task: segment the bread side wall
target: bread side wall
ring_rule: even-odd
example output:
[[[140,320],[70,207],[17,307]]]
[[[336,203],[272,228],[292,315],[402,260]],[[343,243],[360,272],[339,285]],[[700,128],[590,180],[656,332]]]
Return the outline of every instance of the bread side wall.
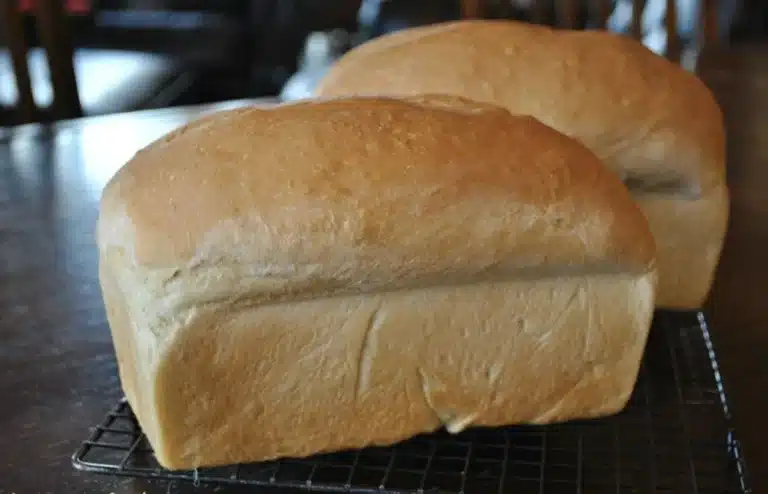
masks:
[[[515,423],[546,423],[615,413],[625,405],[635,381],[653,311],[655,274],[590,276],[521,282],[490,283],[332,298],[257,307],[212,306],[191,310],[188,325],[173,333],[148,383],[154,402],[141,419],[158,424],[157,435],[150,436],[163,466],[185,468],[310,455],[317,452],[397,442],[410,436],[444,426],[455,433],[469,426]]]
[[[701,308],[708,296],[719,260],[727,229],[729,207],[727,188],[724,184],[713,188],[697,199],[653,194],[634,195],[636,200],[645,213],[657,243],[657,266],[659,277],[657,296],[657,306],[668,309],[689,310]]]
[[[125,252],[117,247],[101,250],[99,262],[99,275],[101,289],[118,365],[118,369],[122,388],[144,432],[156,449],[156,455],[164,455],[157,416],[155,377],[158,365],[168,343],[178,329],[185,325],[186,317],[175,318],[168,313],[168,299],[157,292],[157,283],[148,283],[147,275],[131,265]]]
[[[109,259],[110,255],[106,254],[99,258],[99,274],[101,289],[116,355],[120,380],[123,391],[145,433],[151,438],[157,437],[156,416],[154,398],[153,376],[156,359],[152,350],[154,346],[152,340],[148,341],[143,332],[134,325],[134,317],[127,303],[129,299],[114,269],[115,264]]]

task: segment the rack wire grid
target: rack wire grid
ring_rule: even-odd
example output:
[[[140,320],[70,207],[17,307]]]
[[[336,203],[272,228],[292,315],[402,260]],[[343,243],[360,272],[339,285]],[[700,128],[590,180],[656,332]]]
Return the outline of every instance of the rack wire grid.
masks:
[[[657,313],[634,392],[626,409],[617,415],[601,419],[545,426],[522,426],[503,428],[474,428],[455,436],[444,432],[419,436],[396,445],[255,464],[180,472],[164,470],[158,464],[126,401],[120,402],[73,455],[73,466],[82,471],[147,478],[189,481],[198,484],[233,484],[333,492],[366,493],[513,493],[517,494],[646,493],[707,494],[750,493],[741,451],[730,424],[730,415],[706,320],[701,313]]]

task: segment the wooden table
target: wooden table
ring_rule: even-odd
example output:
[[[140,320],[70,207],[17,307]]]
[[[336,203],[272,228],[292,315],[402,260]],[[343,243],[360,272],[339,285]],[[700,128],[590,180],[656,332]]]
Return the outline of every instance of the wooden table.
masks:
[[[768,46],[745,46],[737,50],[711,52],[702,56],[699,71],[702,77],[715,92],[725,112],[728,131],[729,160],[728,178],[732,196],[729,232],[713,290],[707,309],[716,331],[720,357],[737,428],[744,444],[756,493],[768,493],[768,395],[765,391],[768,386]]]
[[[183,487],[76,473],[70,465],[70,456],[91,426],[97,423],[121,395],[111,344],[100,299],[93,234],[98,196],[105,182],[139,147],[202,113],[222,107],[183,108],[78,120],[50,128],[28,127],[0,142],[0,339],[0,397],[4,402],[0,410],[0,492],[23,494],[52,493],[181,493]],[[730,138],[730,178],[733,194],[731,229],[709,308],[736,423],[750,464],[755,493],[768,492],[768,473],[758,471],[766,466],[768,397],[762,392],[768,380],[768,303],[765,299],[768,275],[768,87],[768,58],[755,57],[748,49],[736,58],[714,54],[705,60],[705,78],[715,89],[728,115]],[[247,102],[234,102],[225,106],[236,106]]]

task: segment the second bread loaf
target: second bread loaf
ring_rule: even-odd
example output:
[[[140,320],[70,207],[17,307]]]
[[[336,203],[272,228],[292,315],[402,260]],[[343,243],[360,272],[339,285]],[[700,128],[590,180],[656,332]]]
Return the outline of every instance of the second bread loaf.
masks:
[[[728,194],[725,178],[725,150],[722,114],[710,91],[695,76],[626,37],[595,31],[569,31],[511,21],[464,21],[408,29],[375,39],[349,52],[328,72],[317,91],[319,96],[364,95],[409,95],[427,93],[449,94],[504,106],[514,113],[528,114],[585,144],[622,178],[647,216],[658,245],[659,279],[658,306],[673,309],[698,309],[709,292],[725,236],[728,213]]]

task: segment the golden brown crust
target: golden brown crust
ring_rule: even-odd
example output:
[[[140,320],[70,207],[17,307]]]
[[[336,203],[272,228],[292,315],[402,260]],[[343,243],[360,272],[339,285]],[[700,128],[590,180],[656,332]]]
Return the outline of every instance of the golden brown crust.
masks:
[[[413,28],[375,39],[351,51],[339,60],[320,83],[316,93],[322,97],[357,94],[378,95],[399,95],[429,93],[445,93],[504,106],[516,113],[533,115],[544,123],[580,140],[605,160],[616,163],[618,171],[637,174],[641,181],[650,175],[667,174],[670,181],[679,178],[696,188],[722,182],[724,175],[724,132],[721,112],[712,94],[698,78],[675,64],[653,53],[635,40],[602,31],[570,31],[510,21],[475,20]]]
[[[125,393],[162,466],[181,469],[309,455],[320,452],[390,443],[443,426],[453,433],[470,426],[554,422],[612,414],[623,407],[632,391],[653,312],[656,281],[653,240],[647,222],[619,180],[581,145],[529,117],[513,116],[500,108],[442,96],[420,96],[408,101],[362,98],[238,110],[207,117],[173,133],[138,154],[110,183],[103,194],[99,223],[100,280]]]
[[[258,284],[249,296],[268,299],[364,290],[509,276],[514,272],[533,270],[534,275],[576,270],[647,272],[652,266],[655,246],[644,218],[618,179],[604,169],[596,157],[579,144],[529,117],[514,116],[496,107],[436,96],[405,101],[367,98],[305,103],[225,112],[191,124],[143,150],[117,174],[103,193],[99,237],[101,249],[122,248],[135,265],[170,269],[164,283],[192,271],[211,269],[240,278],[242,266],[248,266],[248,281]]]
[[[423,93],[445,93],[503,106],[514,113],[528,114],[585,144],[625,181],[646,214],[657,241],[660,280],[658,302],[661,307],[683,309],[700,308],[708,293],[726,233],[728,204],[725,176],[725,137],[721,112],[709,89],[691,73],[653,53],[632,39],[598,31],[569,31],[509,21],[464,21],[409,29],[376,39],[349,52],[329,71],[316,92],[323,97],[343,95],[409,95]]]

